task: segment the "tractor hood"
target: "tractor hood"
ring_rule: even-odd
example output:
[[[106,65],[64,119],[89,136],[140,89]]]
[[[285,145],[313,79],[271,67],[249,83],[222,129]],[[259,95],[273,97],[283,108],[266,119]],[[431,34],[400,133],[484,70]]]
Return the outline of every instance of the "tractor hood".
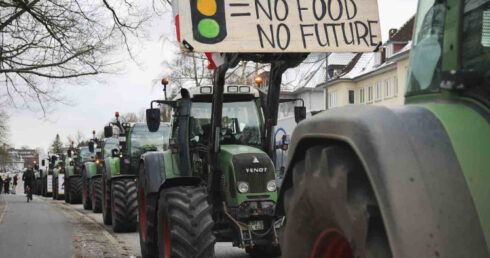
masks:
[[[253,194],[256,193],[267,193],[267,183],[270,181],[275,180],[275,172],[273,163],[266,153],[257,148],[241,145],[222,145],[221,147],[220,156],[222,161],[226,160],[231,162],[234,172],[236,182],[245,182],[249,184],[249,193]]]

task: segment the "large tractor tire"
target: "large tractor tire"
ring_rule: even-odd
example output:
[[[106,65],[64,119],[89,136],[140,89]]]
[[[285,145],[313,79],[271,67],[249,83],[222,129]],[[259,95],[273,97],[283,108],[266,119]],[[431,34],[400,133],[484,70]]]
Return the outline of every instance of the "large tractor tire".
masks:
[[[57,185],[56,181],[58,181],[54,179],[54,178],[53,176],[52,191],[52,198],[53,200],[57,200]]]
[[[292,187],[286,190],[284,194],[284,206],[287,220],[281,240],[282,253],[284,258],[300,257],[364,257],[368,258],[375,257],[379,258],[392,257],[382,217],[372,188],[362,165],[355,153],[349,148],[345,146],[316,146],[308,149],[305,155],[305,159],[294,163],[292,169]]]
[[[187,258],[185,257],[202,258],[214,257],[214,252],[215,238],[212,231],[213,225],[213,221],[211,213],[211,208],[208,204],[206,190],[201,187],[172,187],[161,191],[158,203],[158,210],[157,217],[158,221],[157,226],[158,257],[164,258],[164,257]]]
[[[135,232],[137,229],[138,203],[137,192],[137,186],[134,178],[122,178],[118,179],[112,179],[112,194],[111,199],[112,221],[113,231],[117,233],[122,232]]]
[[[65,181],[64,186],[65,184],[65,190],[64,197],[65,203],[69,203],[70,194],[70,190],[71,186],[69,183],[70,178],[69,177],[65,177]]]
[[[72,204],[80,204],[82,201],[82,177],[77,176],[75,177],[70,177],[69,180],[69,203]]]
[[[108,186],[107,180],[104,176],[103,178],[103,187],[102,192],[103,190],[102,205],[102,211],[103,221],[105,225],[111,225],[112,223],[111,199],[111,188],[109,184]]]
[[[83,208],[86,210],[90,210],[92,209],[91,192],[90,184],[90,180],[85,179],[84,181],[83,179],[83,186],[82,192],[83,190],[82,196],[82,200]]]
[[[138,220],[138,230],[139,234],[142,257],[145,258],[155,257],[158,252],[158,247],[156,241],[157,227],[156,229],[157,217],[157,205],[158,195],[149,193],[146,191],[145,170],[144,164],[142,163],[139,170],[138,189],[138,203],[139,207]]]
[[[102,178],[100,177],[95,177],[97,178],[92,178],[91,194],[92,208],[93,212],[96,213],[101,213],[102,211],[102,200],[101,202],[102,196]]]

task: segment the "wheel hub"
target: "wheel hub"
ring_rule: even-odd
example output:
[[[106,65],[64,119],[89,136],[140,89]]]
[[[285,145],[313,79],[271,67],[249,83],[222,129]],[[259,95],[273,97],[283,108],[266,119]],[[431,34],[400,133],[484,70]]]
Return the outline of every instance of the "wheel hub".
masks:
[[[341,231],[335,228],[328,228],[321,233],[316,239],[311,253],[310,258],[354,258],[351,246],[349,242],[345,237]]]

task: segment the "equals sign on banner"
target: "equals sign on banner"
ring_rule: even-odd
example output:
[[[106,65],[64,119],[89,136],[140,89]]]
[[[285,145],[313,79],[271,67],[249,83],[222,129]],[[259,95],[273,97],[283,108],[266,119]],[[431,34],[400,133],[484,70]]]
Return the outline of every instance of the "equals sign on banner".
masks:
[[[232,11],[231,13],[231,17],[238,17],[247,16],[251,16],[251,14],[250,12],[246,12],[247,7],[251,7],[249,3],[230,3],[229,6],[230,6]]]

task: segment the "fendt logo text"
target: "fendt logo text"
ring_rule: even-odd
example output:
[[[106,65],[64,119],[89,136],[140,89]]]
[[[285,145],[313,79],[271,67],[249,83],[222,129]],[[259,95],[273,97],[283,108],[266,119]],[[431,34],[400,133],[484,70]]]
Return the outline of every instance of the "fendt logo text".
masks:
[[[267,168],[246,168],[246,173],[265,173],[267,172]]]

